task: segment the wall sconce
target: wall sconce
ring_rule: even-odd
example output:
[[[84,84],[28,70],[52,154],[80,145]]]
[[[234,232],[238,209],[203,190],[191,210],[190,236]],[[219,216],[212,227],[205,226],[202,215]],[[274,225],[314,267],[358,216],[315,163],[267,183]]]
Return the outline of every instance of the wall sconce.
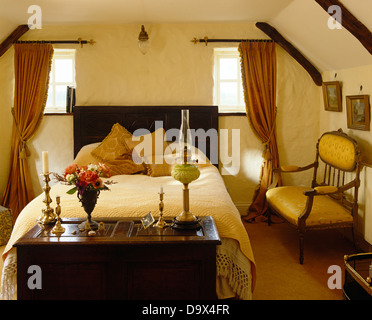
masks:
[[[140,33],[138,37],[138,44],[139,50],[143,53],[141,54],[145,54],[148,52],[150,45],[149,41],[149,37],[145,29],[144,24],[143,26],[142,24]]]

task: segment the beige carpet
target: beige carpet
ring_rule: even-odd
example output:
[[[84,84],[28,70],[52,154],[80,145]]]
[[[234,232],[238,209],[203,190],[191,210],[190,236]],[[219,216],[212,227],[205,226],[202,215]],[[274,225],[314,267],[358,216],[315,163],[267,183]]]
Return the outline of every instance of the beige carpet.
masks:
[[[343,255],[355,253],[353,244],[343,236],[342,232],[338,230],[310,231],[305,236],[304,264],[300,265],[298,261],[298,232],[287,223],[275,223],[269,227],[266,222],[248,223],[244,222],[250,238],[257,267],[257,277],[256,286],[253,295],[254,300],[342,300],[342,290],[334,289],[329,289],[327,283],[330,276],[327,269],[332,265],[339,265],[342,269],[342,283],[344,278],[344,270]]]

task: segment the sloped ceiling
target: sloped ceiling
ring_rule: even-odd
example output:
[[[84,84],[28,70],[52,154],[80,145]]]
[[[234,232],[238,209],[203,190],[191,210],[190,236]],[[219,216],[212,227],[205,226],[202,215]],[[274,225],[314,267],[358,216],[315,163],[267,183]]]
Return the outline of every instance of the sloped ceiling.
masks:
[[[188,22],[267,22],[277,29],[280,33],[307,57],[320,71],[346,69],[366,65],[372,65],[372,57],[364,47],[345,29],[328,29],[328,23],[329,15],[313,0],[183,0],[40,0],[36,3],[42,8],[42,22],[47,25],[54,24],[95,24],[140,23],[138,24]],[[0,41],[4,40],[14,28],[20,24],[26,24],[30,14],[26,11],[30,5],[36,4],[35,0],[0,0]],[[372,0],[340,0],[346,8],[372,31]]]
[[[340,29],[328,29],[329,14],[323,9],[313,0],[295,0],[280,12],[277,16],[270,20],[270,24],[276,28],[279,32],[297,47],[320,71],[346,69],[366,65],[372,65],[372,56],[353,35],[344,28]],[[360,0],[341,0],[345,7],[360,21],[370,30],[372,30],[372,1]]]

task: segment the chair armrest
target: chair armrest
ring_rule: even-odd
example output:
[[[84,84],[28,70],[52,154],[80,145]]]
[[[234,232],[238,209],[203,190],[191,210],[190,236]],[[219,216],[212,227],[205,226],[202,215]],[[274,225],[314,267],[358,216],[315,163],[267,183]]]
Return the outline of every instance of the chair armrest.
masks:
[[[305,191],[303,192],[305,196],[309,196],[326,195],[335,194],[340,193],[339,188],[338,188],[334,186],[317,186],[310,190]]]
[[[343,186],[339,187],[333,186],[319,186],[312,188],[314,189],[308,190],[303,192],[305,196],[309,196],[326,195],[331,195],[340,194],[347,190],[352,188],[356,186],[356,185],[355,181],[352,181],[347,184]]]
[[[271,184],[268,188],[268,190],[269,190],[277,186],[279,179],[281,173],[298,172],[304,171],[315,167],[319,164],[316,162],[315,162],[311,164],[303,167],[296,166],[294,165],[282,166],[279,168],[277,168],[273,169],[273,180]]]
[[[300,167],[298,166],[293,165],[289,165],[287,166],[281,166],[280,168],[281,172],[295,172],[299,171]]]
[[[294,165],[282,166],[280,167],[280,171],[285,173],[288,172],[299,172],[307,170],[313,168],[317,165],[317,162],[315,162],[311,164],[303,167],[298,166]]]
[[[318,186],[313,189],[318,193],[316,194],[325,194],[336,193],[338,192],[338,188],[335,186]]]
[[[338,188],[334,186],[318,186],[311,189],[303,192],[304,195],[307,196],[307,199],[304,211],[300,214],[298,218],[299,220],[299,225],[305,226],[305,222],[309,215],[312,209],[314,198],[314,196],[323,195],[333,195],[342,193],[341,188]]]

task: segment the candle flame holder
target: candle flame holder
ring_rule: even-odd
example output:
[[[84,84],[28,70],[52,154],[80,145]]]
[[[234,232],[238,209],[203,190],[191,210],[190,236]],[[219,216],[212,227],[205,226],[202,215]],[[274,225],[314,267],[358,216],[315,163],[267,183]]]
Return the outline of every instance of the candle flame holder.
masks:
[[[155,227],[162,229],[168,227],[168,224],[164,221],[163,216],[164,205],[163,201],[163,197],[164,193],[162,192],[160,192],[159,195],[159,219],[154,226]]]
[[[50,196],[50,190],[49,181],[50,183],[49,173],[43,173],[44,178],[43,180],[45,184],[43,188],[43,189],[45,193],[45,197],[43,201],[47,207],[42,209],[42,214],[38,220],[36,221],[40,224],[46,225],[55,223],[56,221],[56,217],[54,211],[55,210],[49,206],[52,202],[52,200]]]
[[[62,227],[61,222],[62,222],[60,217],[61,211],[60,202],[60,198],[58,195],[56,198],[57,207],[56,205],[55,212],[57,216],[57,221],[55,225],[52,230],[52,234],[53,233],[57,235],[60,235],[64,233],[66,228]]]

